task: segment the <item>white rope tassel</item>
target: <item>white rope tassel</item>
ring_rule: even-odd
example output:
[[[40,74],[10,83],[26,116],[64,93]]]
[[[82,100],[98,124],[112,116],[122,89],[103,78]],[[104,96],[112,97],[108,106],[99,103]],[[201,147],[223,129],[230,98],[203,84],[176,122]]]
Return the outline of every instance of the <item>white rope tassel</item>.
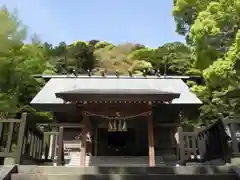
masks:
[[[122,131],[122,120],[118,120],[118,131]]]
[[[108,122],[109,126],[108,124],[108,130],[109,132],[113,131],[112,120],[109,120],[109,124]]]
[[[153,112],[149,111],[134,115],[120,117],[118,116],[115,117],[102,115],[96,114],[95,114],[87,111],[83,112],[88,116],[92,116],[99,117],[103,119],[107,119],[109,121],[108,126],[108,131],[110,132],[121,131],[125,131],[129,130],[127,128],[127,124],[126,120],[134,118],[141,116],[148,116],[152,114],[152,113]]]
[[[126,120],[123,121],[122,131],[127,131],[127,127]]]
[[[92,142],[92,139],[90,134],[89,131],[86,135],[86,140],[88,140],[88,142]]]
[[[113,127],[114,125],[113,130],[114,132],[117,131],[117,121],[116,120],[112,120],[115,121],[113,123]]]

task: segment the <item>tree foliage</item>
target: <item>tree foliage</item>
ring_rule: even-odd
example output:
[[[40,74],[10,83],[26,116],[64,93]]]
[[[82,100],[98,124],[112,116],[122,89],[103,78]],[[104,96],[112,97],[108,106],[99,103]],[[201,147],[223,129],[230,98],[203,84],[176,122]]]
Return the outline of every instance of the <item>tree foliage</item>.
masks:
[[[32,76],[32,74],[44,73],[46,71],[50,72],[54,72],[54,68],[45,57],[45,54],[42,45],[35,42],[28,44],[24,44],[23,41],[25,38],[26,32],[26,28],[21,23],[18,19],[16,15],[9,13],[5,7],[0,8],[0,45],[1,43],[0,52],[0,112],[8,112],[13,115],[17,113],[22,111],[28,105],[30,101],[38,91],[43,82],[35,80]]]
[[[200,69],[205,80],[205,85],[201,86],[195,85],[193,87],[193,91],[197,92],[205,104],[200,108],[201,112],[200,120],[209,122],[210,121],[219,118],[219,114],[223,117],[235,115],[239,114],[239,108],[235,108],[239,99],[238,97],[227,101],[224,95],[230,90],[237,88],[239,85],[239,61],[240,53],[239,49],[240,39],[240,0],[212,0],[214,1],[206,0],[174,0],[173,15],[176,22],[176,31],[186,37],[188,45],[192,48],[195,59],[195,68]]]

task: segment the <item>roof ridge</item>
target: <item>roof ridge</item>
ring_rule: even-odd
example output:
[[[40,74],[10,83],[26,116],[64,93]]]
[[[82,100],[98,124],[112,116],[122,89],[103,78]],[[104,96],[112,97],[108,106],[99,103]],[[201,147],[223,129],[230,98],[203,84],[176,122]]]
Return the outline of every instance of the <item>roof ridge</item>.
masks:
[[[72,78],[87,79],[85,78],[92,79],[188,79],[192,77],[188,76],[184,76],[170,75],[163,76],[151,75],[147,76],[139,75],[135,75],[131,76],[125,75],[118,76],[114,75],[107,75],[103,76],[99,75],[94,75],[90,76],[85,74],[82,74],[77,76],[72,74],[70,75],[47,75],[41,74],[43,75],[34,75],[34,77],[39,78],[51,79],[52,78]]]

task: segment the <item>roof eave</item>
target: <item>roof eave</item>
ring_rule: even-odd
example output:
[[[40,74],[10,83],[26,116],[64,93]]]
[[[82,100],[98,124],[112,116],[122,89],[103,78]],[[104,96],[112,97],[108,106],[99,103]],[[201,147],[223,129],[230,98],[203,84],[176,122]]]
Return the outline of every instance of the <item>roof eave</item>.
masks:
[[[56,97],[59,98],[63,99],[65,101],[171,101],[174,99],[179,97],[179,94],[168,94],[164,95],[160,94],[153,94],[155,95],[150,94],[146,95],[148,94],[60,94],[56,93]]]

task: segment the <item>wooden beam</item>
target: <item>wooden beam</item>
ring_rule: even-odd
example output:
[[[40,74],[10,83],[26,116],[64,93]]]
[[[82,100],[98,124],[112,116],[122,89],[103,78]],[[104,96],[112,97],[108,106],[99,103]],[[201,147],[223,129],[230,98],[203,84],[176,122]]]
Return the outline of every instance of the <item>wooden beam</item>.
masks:
[[[37,123],[37,125],[48,125],[52,127],[56,127],[71,128],[81,128],[85,126],[81,123],[83,122],[79,123]]]
[[[21,123],[22,121],[22,119],[1,119],[1,123],[11,123],[9,122],[17,123]]]
[[[154,167],[155,165],[155,156],[154,143],[154,139],[153,126],[153,122],[152,115],[151,113],[148,117],[148,135],[149,151],[149,165],[150,167]]]
[[[158,123],[154,125],[156,127],[154,128],[159,127],[179,127],[180,123]]]
[[[98,108],[94,109],[87,109],[86,111],[90,112],[86,114],[89,116],[99,116],[99,118],[101,118],[100,116],[117,117],[119,113],[120,117],[137,116],[134,118],[126,119],[129,120],[136,120],[141,114],[141,117],[147,117],[148,115],[147,111],[141,110],[137,110],[133,109],[130,107],[126,106],[125,109],[115,109],[109,108],[109,110],[106,106],[106,109],[102,109]],[[90,114],[92,113],[93,115]],[[104,119],[103,117],[102,119]]]
[[[142,113],[145,111],[146,111],[146,103],[145,105],[137,104],[102,104],[104,105],[96,104],[85,104],[83,110],[91,112],[91,113],[103,115],[103,114],[107,116],[116,116],[116,112],[119,112],[121,116],[122,115],[132,115]]]
[[[45,136],[46,135],[58,135],[60,133],[56,131],[57,132],[43,132]]]

